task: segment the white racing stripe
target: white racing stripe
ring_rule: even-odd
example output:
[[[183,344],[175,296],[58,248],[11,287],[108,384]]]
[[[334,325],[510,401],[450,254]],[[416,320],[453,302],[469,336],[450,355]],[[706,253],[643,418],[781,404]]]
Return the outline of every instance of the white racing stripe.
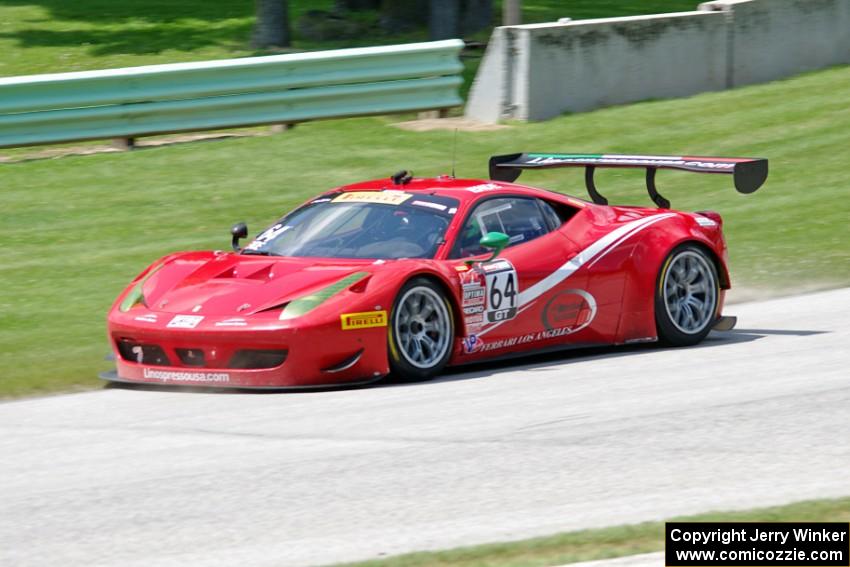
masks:
[[[656,222],[675,216],[672,212],[643,218],[627,223],[601,238],[586,248],[536,284],[521,292],[519,298],[519,304],[523,305],[533,300],[562,282],[598,255],[603,255],[621,243],[629,237]]]
[[[564,281],[582,267],[589,262],[594,263],[606,255],[626,240],[651,225],[662,220],[673,217],[675,213],[665,213],[638,219],[623,225],[593,243],[540,281],[519,294],[519,312],[539,297]],[[480,331],[477,335],[481,336],[501,325],[504,321],[500,321]]]
[[[623,236],[615,242],[606,250],[597,256],[589,263],[587,267],[590,268],[602,259],[602,258],[615,249],[624,241],[631,237],[635,233],[640,231],[657,222],[675,215],[669,214],[657,215],[651,218],[652,220],[642,225],[637,229]]]

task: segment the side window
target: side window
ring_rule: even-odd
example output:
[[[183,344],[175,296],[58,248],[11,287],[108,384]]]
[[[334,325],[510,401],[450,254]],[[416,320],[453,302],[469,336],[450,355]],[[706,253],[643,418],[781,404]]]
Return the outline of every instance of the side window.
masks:
[[[551,230],[538,199],[528,198],[506,197],[489,199],[477,205],[466,220],[458,235],[450,257],[455,259],[482,254],[488,251],[479,244],[480,239],[488,232],[498,231],[509,235],[511,246],[529,241],[546,234]]]
[[[555,230],[560,227],[563,222],[559,215],[552,206],[548,203],[544,201],[540,200],[539,203],[550,230]]]

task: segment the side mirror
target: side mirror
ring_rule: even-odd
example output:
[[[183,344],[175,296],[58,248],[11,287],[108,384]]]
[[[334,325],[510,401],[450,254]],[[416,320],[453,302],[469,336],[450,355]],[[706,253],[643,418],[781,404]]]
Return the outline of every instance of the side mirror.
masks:
[[[246,223],[242,222],[233,225],[231,228],[232,242],[231,240],[232,247],[234,251],[239,252],[241,249],[238,244],[240,239],[247,237],[248,233],[248,228]]]
[[[479,241],[480,245],[493,251],[492,256],[485,261],[490,261],[496,258],[502,251],[502,250],[508,246],[510,239],[508,235],[501,232],[488,232]]]

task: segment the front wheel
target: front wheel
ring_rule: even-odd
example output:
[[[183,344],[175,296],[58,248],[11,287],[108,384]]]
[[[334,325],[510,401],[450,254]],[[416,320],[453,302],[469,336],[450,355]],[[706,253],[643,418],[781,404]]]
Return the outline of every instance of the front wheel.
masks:
[[[707,336],[716,317],[719,292],[717,271],[713,261],[702,248],[691,244],[685,244],[674,249],[666,259],[659,273],[655,297],[655,313],[659,339],[663,342],[672,346],[689,346],[699,343]]]
[[[391,311],[388,341],[390,367],[394,376],[403,380],[427,380],[437,375],[447,363],[451,354],[454,337],[454,327],[451,308],[442,289],[428,278],[415,278],[404,285],[398,295]]]

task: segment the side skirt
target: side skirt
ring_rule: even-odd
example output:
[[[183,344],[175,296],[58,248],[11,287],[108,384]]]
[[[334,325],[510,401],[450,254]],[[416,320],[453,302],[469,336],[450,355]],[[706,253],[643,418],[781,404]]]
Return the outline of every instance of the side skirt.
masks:
[[[538,349],[511,353],[507,353],[484,359],[466,360],[451,363],[449,367],[458,367],[475,364],[483,364],[500,361],[509,360],[525,357],[532,357],[536,355],[566,351],[593,348],[597,348],[623,346],[622,344],[606,343],[598,343],[589,342],[585,343],[574,343],[563,345],[554,345]]]

